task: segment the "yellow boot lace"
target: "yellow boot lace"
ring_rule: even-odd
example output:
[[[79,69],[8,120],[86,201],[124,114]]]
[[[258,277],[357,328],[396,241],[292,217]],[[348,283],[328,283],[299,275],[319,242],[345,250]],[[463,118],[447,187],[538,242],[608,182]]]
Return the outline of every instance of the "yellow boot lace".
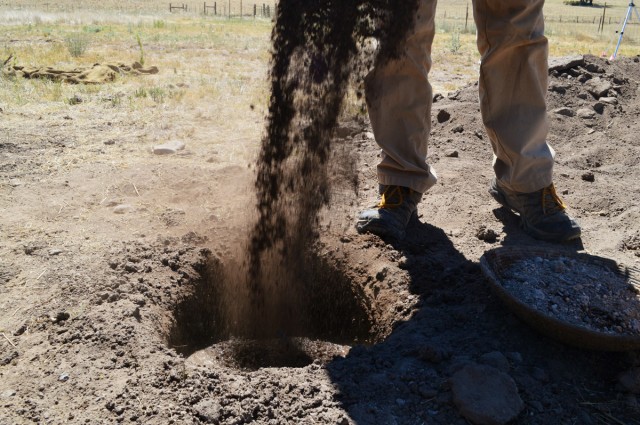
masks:
[[[393,208],[398,207],[402,205],[404,201],[404,196],[402,191],[399,186],[387,186],[381,196],[381,199],[377,207],[377,208],[381,209],[386,208]],[[390,201],[389,198],[393,199],[392,197],[397,193],[399,199],[395,202]]]
[[[547,209],[549,210],[549,214],[559,211],[565,210],[567,207],[562,200],[557,194],[554,184],[552,184],[549,186],[544,188],[542,192],[542,202],[543,214],[547,215]]]

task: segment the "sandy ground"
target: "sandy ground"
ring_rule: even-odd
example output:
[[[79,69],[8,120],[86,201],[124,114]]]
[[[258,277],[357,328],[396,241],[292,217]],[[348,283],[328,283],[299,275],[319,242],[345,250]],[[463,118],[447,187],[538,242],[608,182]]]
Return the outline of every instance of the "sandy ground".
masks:
[[[154,155],[148,131],[157,119],[206,126],[206,118],[182,117],[180,111],[126,113],[96,99],[45,112],[5,108],[0,114],[0,396],[0,423],[224,423],[431,424],[504,423],[504,417],[479,418],[462,394],[472,383],[465,373],[473,369],[515,384],[507,398],[489,384],[485,392],[515,411],[517,424],[639,424],[640,362],[635,352],[607,353],[564,345],[521,322],[491,291],[478,263],[484,251],[501,246],[530,246],[549,251],[557,247],[531,239],[519,230],[517,218],[497,205],[485,190],[492,176],[490,147],[478,113],[477,88],[473,85],[435,101],[430,158],[441,180],[424,198],[406,241],[384,241],[372,235],[358,235],[352,225],[359,210],[375,202],[377,149],[365,119],[346,122],[337,130],[335,146],[352,157],[358,181],[336,186],[311,263],[318,270],[313,297],[318,324],[292,340],[283,336],[265,342],[221,340],[215,306],[217,268],[231,262],[251,223],[253,206],[251,161],[257,141],[245,136],[211,146],[207,131],[194,131],[185,140],[186,148],[172,155]],[[549,94],[550,140],[557,152],[556,186],[583,228],[582,240],[561,248],[609,258],[633,268],[640,266],[640,138],[640,63],[629,57],[611,63],[592,57],[571,67],[565,58],[552,74]],[[442,109],[450,116],[441,123],[435,118]],[[486,238],[486,229],[494,230],[497,239]]]

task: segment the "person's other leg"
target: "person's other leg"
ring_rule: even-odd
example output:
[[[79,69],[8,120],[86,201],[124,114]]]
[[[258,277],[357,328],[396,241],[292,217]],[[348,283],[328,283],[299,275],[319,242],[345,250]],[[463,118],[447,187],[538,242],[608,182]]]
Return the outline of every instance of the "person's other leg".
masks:
[[[552,182],[553,178],[554,150],[546,142],[549,127],[546,108],[546,98],[548,75],[548,42],[544,35],[543,0],[474,0],[474,13],[478,34],[478,47],[481,57],[479,92],[482,117],[493,148],[495,179],[489,192],[500,202],[520,214],[525,231],[538,239],[561,240],[573,239],[580,236],[580,227],[564,212],[565,206],[555,192]]]
[[[430,132],[432,95],[432,90],[428,80],[428,74],[431,67],[431,47],[435,33],[434,23],[436,0],[419,0],[419,7],[417,11],[415,25],[408,36],[401,57],[379,65],[367,76],[365,84],[367,105],[375,139],[382,151],[382,157],[377,169],[382,200],[378,206],[360,214],[356,228],[361,232],[370,232],[383,236],[404,237],[405,229],[423,193],[436,183],[437,178],[433,170],[426,162],[428,137]]]

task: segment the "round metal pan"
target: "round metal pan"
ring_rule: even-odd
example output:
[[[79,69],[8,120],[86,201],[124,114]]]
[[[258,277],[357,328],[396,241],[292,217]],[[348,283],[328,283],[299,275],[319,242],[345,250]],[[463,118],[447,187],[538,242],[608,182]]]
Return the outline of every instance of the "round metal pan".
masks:
[[[549,316],[516,298],[505,289],[501,282],[505,271],[511,264],[520,260],[536,257],[551,259],[562,257],[572,258],[585,263],[595,264],[610,269],[627,279],[628,283],[634,285],[640,290],[640,269],[633,267],[627,267],[619,264],[613,260],[584,253],[578,253],[562,249],[555,249],[532,247],[503,247],[488,251],[480,258],[480,266],[494,292],[516,316],[537,330],[561,342],[577,347],[585,349],[607,351],[631,351],[640,349],[640,335],[614,334],[598,332],[588,328],[562,321],[554,317]]]

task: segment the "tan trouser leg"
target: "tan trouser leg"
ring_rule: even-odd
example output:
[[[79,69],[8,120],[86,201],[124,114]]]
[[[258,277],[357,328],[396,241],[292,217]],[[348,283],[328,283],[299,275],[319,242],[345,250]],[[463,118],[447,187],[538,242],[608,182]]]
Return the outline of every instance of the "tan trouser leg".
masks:
[[[376,140],[382,150],[382,159],[378,166],[378,179],[380,184],[405,186],[422,193],[435,184],[437,177],[426,163],[427,149],[427,142],[430,130],[432,91],[428,79],[428,73],[431,67],[431,46],[435,32],[434,21],[436,0],[420,0],[420,6],[416,16],[416,24],[407,41],[406,54],[400,58],[375,69],[366,78],[366,96],[370,119]]]
[[[478,48],[481,54],[480,81],[480,103],[483,120],[494,150],[494,169],[497,177],[507,188],[519,192],[533,192],[551,184],[554,152],[546,141],[548,126],[545,97],[547,89],[547,66],[548,46],[544,34],[543,8],[544,0],[474,0],[474,15],[478,31]]]
[[[554,152],[546,142],[548,128],[545,100],[547,85],[547,41],[543,34],[542,6],[545,0],[474,0],[474,14],[478,30],[478,47],[482,57],[480,81],[480,100],[483,119],[494,150],[494,168],[496,175],[506,187],[519,192],[531,192],[551,184]],[[371,122],[376,140],[382,149],[382,159],[378,167],[378,178],[380,184],[405,186],[422,193],[435,184],[437,175],[426,163],[427,142],[430,129],[432,93],[427,77],[431,66],[431,46],[434,34],[435,0],[421,0],[415,27],[407,41],[406,55],[372,71],[367,78],[367,100]]]

